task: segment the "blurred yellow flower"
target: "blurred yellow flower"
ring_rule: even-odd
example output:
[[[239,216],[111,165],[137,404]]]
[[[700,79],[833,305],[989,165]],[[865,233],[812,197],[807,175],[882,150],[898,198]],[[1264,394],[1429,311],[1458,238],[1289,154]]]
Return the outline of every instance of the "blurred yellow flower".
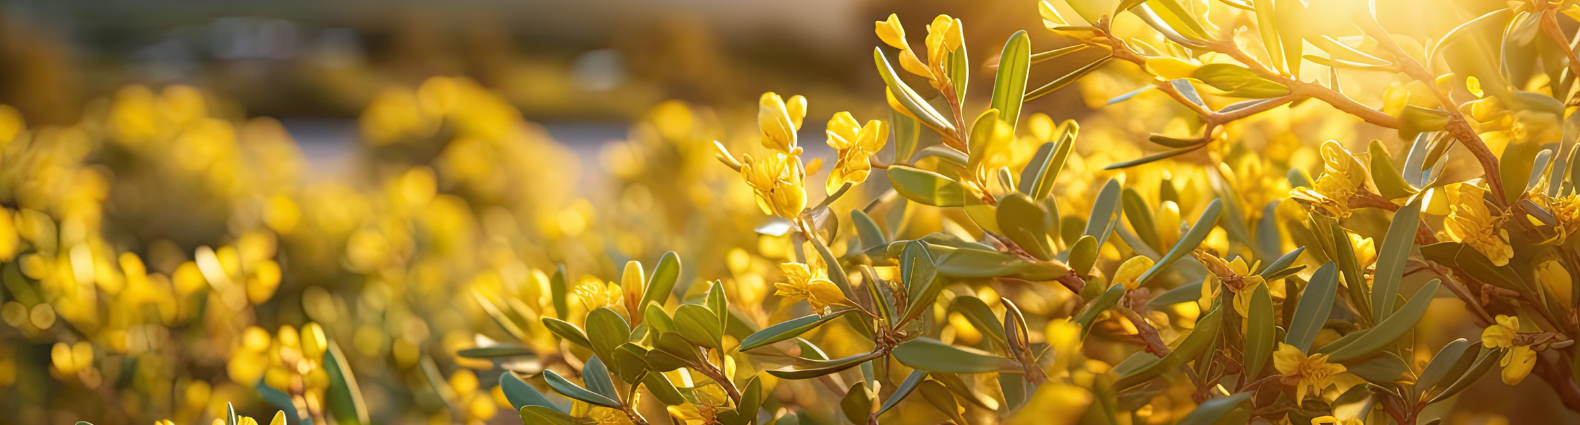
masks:
[[[1297,404],[1301,403],[1308,393],[1319,394],[1333,383],[1334,376],[1345,372],[1346,368],[1339,364],[1328,364],[1328,355],[1316,354],[1308,356],[1297,347],[1283,343],[1278,343],[1278,347],[1273,356],[1274,365],[1278,372],[1283,375],[1285,384],[1295,386]]]
[[[1314,183],[1314,188],[1295,188],[1290,191],[1290,196],[1313,206],[1328,215],[1339,218],[1347,218],[1350,213],[1349,201],[1367,181],[1366,171],[1354,156],[1335,141],[1329,140],[1322,144],[1320,151],[1324,164],[1324,173]]]
[[[1567,303],[1572,300],[1573,292],[1573,282],[1571,273],[1557,260],[1550,259],[1543,262],[1537,267],[1537,276],[1543,287],[1555,296],[1560,303]]]

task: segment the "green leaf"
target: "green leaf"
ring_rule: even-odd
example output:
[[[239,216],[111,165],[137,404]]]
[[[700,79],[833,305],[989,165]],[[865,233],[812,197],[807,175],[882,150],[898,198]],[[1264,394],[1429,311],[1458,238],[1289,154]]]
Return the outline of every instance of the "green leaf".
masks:
[[[944,413],[957,424],[969,424],[961,415],[959,410],[960,408],[950,389],[946,388],[944,384],[934,380],[925,380],[918,385],[917,391],[935,408]]]
[[[877,413],[880,415],[895,406],[912,392],[921,384],[928,375],[926,371],[917,369],[912,371],[899,385],[895,390],[882,404]]]
[[[891,118],[895,143],[893,164],[908,163],[916,150],[920,134],[920,125],[917,120],[891,108]]]
[[[851,385],[846,394],[840,401],[840,407],[845,418],[854,424],[861,425],[869,423],[873,410],[873,395],[862,381]]]
[[[1029,58],[1030,65],[1036,65],[1054,59],[1082,51],[1091,46],[1083,43],[1074,45],[1031,54]]]
[[[329,378],[329,388],[326,394],[326,402],[330,416],[334,418],[337,424],[343,424],[352,425],[369,423],[367,411],[358,384],[337,344],[330,340],[323,358],[323,367]]]
[[[1207,145],[1202,143],[1195,143],[1182,148],[1160,152],[1131,160],[1114,163],[1105,167],[1104,170],[1118,170],[1154,162],[1186,154],[1200,149]]]
[[[932,128],[946,132],[954,132],[955,128],[914,91],[903,82],[892,67],[880,48],[874,47],[874,59],[881,77],[897,101],[922,123]]]
[[[543,375],[546,381],[552,389],[561,394],[573,399],[600,406],[608,407],[617,409],[622,406],[619,402],[608,397],[581,387],[573,383],[560,375],[556,372],[550,369],[545,369]]]
[[[959,313],[968,320],[975,329],[986,336],[992,344],[1008,354],[1010,348],[1006,345],[1007,339],[1004,326],[997,319],[989,306],[979,298],[972,296],[959,296],[950,301],[949,311]]]
[[[1211,346],[1218,337],[1218,333],[1222,320],[1222,314],[1219,308],[1214,308],[1198,320],[1194,329],[1167,355],[1161,359],[1142,352],[1143,363],[1126,369],[1130,373],[1122,373],[1119,380],[1115,385],[1115,389],[1126,389],[1147,381],[1196,359]],[[1116,370],[1121,369],[1116,365]]]
[[[1012,129],[1016,128],[1018,119],[1024,99],[1030,64],[1030,42],[1027,32],[1022,30],[1013,34],[1007,41],[1001,52],[991,100],[990,108],[1000,111],[1000,118]]]
[[[1000,372],[1021,373],[1023,369],[1019,362],[1012,359],[997,356],[972,348],[949,345],[938,340],[923,337],[904,342],[894,348],[892,353],[897,361],[909,367],[935,372],[956,373],[979,373]]]
[[[1473,345],[1464,338],[1459,338],[1446,345],[1436,353],[1428,365],[1424,368],[1416,382],[1416,387],[1425,391],[1433,388],[1446,378],[1450,384],[1459,377],[1453,373],[1466,351]],[[1463,369],[1458,372],[1463,374]]]
[[[1222,63],[1212,63],[1201,67],[1192,72],[1191,77],[1225,92],[1225,96],[1251,98],[1269,98],[1283,96],[1289,94],[1289,89],[1275,82],[1260,77],[1247,68],[1237,65]]]
[[[906,243],[901,256],[901,279],[907,290],[907,298],[908,304],[901,318],[895,323],[896,327],[902,326],[921,316],[924,312],[929,311],[934,301],[943,288],[944,282],[937,278],[937,268],[927,242],[916,240]]]
[[[1083,337],[1089,333],[1096,319],[1101,312],[1112,309],[1125,294],[1125,287],[1122,285],[1115,284],[1109,286],[1099,297],[1087,304],[1079,314],[1074,317],[1072,321],[1081,326]]]
[[[699,346],[711,348],[721,348],[722,329],[718,320],[718,316],[703,306],[689,304],[680,306],[676,311],[675,324],[679,335],[692,344]]]
[[[1427,404],[1433,404],[1454,396],[1476,382],[1493,367],[1498,365],[1504,350],[1482,347],[1475,361],[1468,371],[1461,376],[1452,384],[1430,400]]]
[[[1026,94],[1025,99],[1026,102],[1036,99],[1065,87],[1097,69],[1107,62],[1113,56],[1105,56],[1087,64],[1044,85]]]
[[[1238,408],[1251,398],[1252,393],[1240,393],[1227,397],[1211,399],[1200,403],[1197,407],[1178,422],[1179,425],[1210,425],[1214,424],[1234,410]]]
[[[640,306],[646,306],[653,302],[662,306],[672,293],[680,278],[681,267],[678,255],[673,251],[669,251],[662,256],[654,267],[646,283],[646,291],[641,299]]]
[[[1285,342],[1308,353],[1312,344],[1330,315],[1337,290],[1337,271],[1334,263],[1330,262],[1318,268],[1314,273],[1310,282],[1302,292],[1294,314],[1289,323],[1289,328],[1285,337]]]
[[[608,365],[623,382],[635,384],[641,380],[642,376],[649,371],[650,366],[646,360],[648,349],[634,343],[626,343],[617,347],[609,361]]]
[[[1144,199],[1132,188],[1125,188],[1122,194],[1121,203],[1124,215],[1137,235],[1153,249],[1163,249],[1153,214]]]
[[[528,357],[537,358],[537,353],[529,347],[505,344],[495,346],[470,348],[457,351],[457,355],[464,358],[483,359],[515,358],[516,357]]]
[[[1257,285],[1252,295],[1247,316],[1248,322],[1245,339],[1244,353],[1246,366],[1244,370],[1248,377],[1253,378],[1259,377],[1260,373],[1273,352],[1275,335],[1274,312],[1272,301],[1266,284]]]
[[[586,362],[581,372],[584,383],[587,389],[613,400],[620,401],[620,396],[614,384],[613,379],[609,372],[607,365],[603,362],[601,358],[595,355]]]
[[[741,341],[740,345],[736,347],[736,351],[745,351],[796,337],[827,322],[839,318],[852,310],[843,310],[824,316],[814,314],[790,320],[770,326],[752,334]]]
[[[564,413],[559,407],[555,405],[542,393],[522,380],[512,372],[506,371],[501,374],[499,384],[503,393],[514,409],[519,410],[528,406],[540,406]]]
[[[566,269],[562,263],[556,267],[556,271],[550,280],[550,289],[552,301],[555,308],[556,317],[563,320],[569,313],[567,294],[567,274]]]
[[[1418,226],[1421,206],[1424,197],[1419,197],[1399,210],[1393,217],[1381,246],[1376,250],[1377,258],[1371,297],[1373,316],[1374,320],[1384,320],[1391,314],[1403,275],[1408,256],[1414,248],[1414,241]]]
[[[708,310],[713,313],[722,332],[725,327],[728,314],[728,306],[726,296],[721,281],[713,281],[705,295],[705,305]],[[834,271],[831,268],[830,272]]]
[[[1371,156],[1371,174],[1380,194],[1384,197],[1390,199],[1396,199],[1406,197],[1414,194],[1418,191],[1405,181],[1402,173],[1393,163],[1385,148],[1378,139],[1373,139],[1369,147],[1369,152]]]
[[[1198,247],[1206,238],[1216,224],[1222,211],[1222,201],[1215,198],[1206,208],[1191,227],[1162,258],[1138,278],[1139,283],[1144,285],[1164,272],[1171,265]]]
[[[737,409],[741,414],[743,420],[738,423],[743,425],[755,419],[756,415],[762,404],[763,400],[763,384],[756,374],[747,380],[743,390],[741,392],[741,399]]]
[[[1106,242],[1107,238],[1112,231],[1116,213],[1120,212],[1121,192],[1121,186],[1117,179],[1110,179],[1099,193],[1090,212],[1084,234],[1092,236],[1096,239],[1099,246]]]
[[[859,209],[852,209],[850,214],[852,224],[856,228],[858,239],[860,243],[861,250],[866,250],[878,247],[883,247],[887,245],[887,241],[884,233],[874,220],[867,214]]]
[[[1070,269],[1083,276],[1090,274],[1091,268],[1096,264],[1099,248],[1096,238],[1090,235],[1083,235],[1071,246],[1068,257]]]
[[[1425,313],[1430,302],[1440,285],[1439,281],[1434,279],[1419,290],[1396,313],[1381,321],[1373,328],[1366,330],[1364,334],[1345,344],[1334,343],[1324,347],[1321,351],[1329,354],[1330,361],[1341,362],[1361,358],[1384,348],[1411,330]]]
[[[1294,250],[1281,256],[1265,267],[1258,275],[1263,277],[1269,281],[1276,280],[1270,276],[1275,276],[1287,269],[1297,261],[1299,257],[1304,251],[1306,247],[1299,247]]]
[[[603,358],[613,358],[615,348],[629,341],[631,333],[629,326],[625,319],[613,310],[606,307],[601,307],[589,313],[586,319],[587,333],[594,353]]]
[[[263,399],[283,412],[289,422],[298,422],[304,425],[313,425],[312,417],[301,415],[290,395],[287,394],[277,389],[270,387],[260,379],[255,385],[255,389]],[[78,422],[79,425],[88,422]]]
[[[995,109],[989,109],[981,114],[972,124],[968,138],[968,168],[976,169],[989,152],[998,150],[994,145],[1000,130],[1000,126],[1004,124],[999,121],[999,111]]]
[[[1010,240],[1037,259],[1047,261],[1053,259],[1052,253],[1053,247],[1050,240],[1047,225],[1050,220],[1049,213],[1039,204],[1026,195],[1019,193],[1011,193],[1000,200],[996,210],[997,219],[1000,229]]]
[[[768,373],[780,378],[794,380],[809,379],[842,371],[858,365],[865,362],[882,356],[878,351],[867,353],[832,360],[812,360],[801,362],[805,364],[794,365],[781,369],[769,370]]]
[[[1067,129],[1059,134],[1057,141],[1043,144],[1039,149],[1037,154],[1024,170],[1021,179],[1019,191],[1031,195],[1034,200],[1042,201],[1048,198],[1058,177],[1065,165],[1079,131],[1079,126],[1072,121],[1068,121],[1068,126],[1060,125]]]
[[[963,206],[965,193],[963,187],[956,181],[936,172],[928,171],[901,165],[891,165],[887,172],[890,182],[897,193],[913,201],[927,205],[942,207],[956,207]]]
[[[642,382],[647,389],[662,403],[669,406],[678,406],[688,402],[668,377],[662,373],[649,373],[644,376]]]
[[[549,331],[564,340],[571,343],[588,348],[592,348],[592,344],[581,329],[570,323],[556,318],[549,317],[545,317],[540,320]]]
[[[657,304],[650,303],[645,307],[643,323],[648,326],[647,335],[656,340],[658,336],[670,332],[674,332],[677,330],[671,317]]]
[[[527,406],[519,409],[519,413],[522,419],[523,425],[573,425],[577,423],[575,418],[565,413],[545,407],[539,406]]]

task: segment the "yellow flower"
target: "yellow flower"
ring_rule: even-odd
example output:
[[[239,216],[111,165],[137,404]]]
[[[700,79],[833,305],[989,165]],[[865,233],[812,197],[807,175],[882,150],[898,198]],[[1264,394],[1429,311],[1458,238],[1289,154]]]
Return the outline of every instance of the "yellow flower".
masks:
[[[864,126],[859,124],[849,112],[838,112],[830,120],[826,131],[828,136],[827,143],[836,150],[838,158],[826,184],[827,193],[832,194],[846,183],[859,184],[865,181],[871,170],[870,157],[883,148],[888,138],[888,128],[885,122],[878,120],[870,120]]]
[[[1275,369],[1284,377],[1285,385],[1292,384],[1296,386],[1296,399],[1298,405],[1309,392],[1318,394],[1332,384],[1335,376],[1346,371],[1344,365],[1327,363],[1328,356],[1322,354],[1306,355],[1299,348],[1280,342],[1273,357]]]
[[[1364,269],[1372,265],[1376,261],[1377,257],[1374,240],[1371,238],[1364,238],[1357,234],[1345,232],[1347,233],[1353,249],[1356,255],[1359,266]]]
[[[752,187],[758,204],[764,213],[776,215],[787,218],[795,218],[806,206],[806,195],[804,185],[805,170],[799,157],[779,152],[770,152],[759,160],[755,160],[748,154],[744,156],[746,160],[740,171],[748,185]]]
[[[1573,287],[1572,274],[1557,260],[1548,260],[1538,265],[1537,276],[1539,280],[1548,291],[1562,303],[1568,303],[1572,296]]]
[[[806,105],[806,99],[801,96],[793,96],[787,101],[774,92],[766,92],[760,99],[758,120],[761,136],[760,141],[763,146],[790,155],[797,155],[801,152],[797,143],[796,132],[799,128],[805,115]]]
[[[845,298],[840,289],[829,280],[825,270],[817,264],[810,265],[802,263],[791,262],[781,264],[781,269],[789,282],[775,284],[777,295],[795,300],[806,299],[815,311],[822,313],[827,307],[844,302]]]
[[[573,288],[573,292],[589,312],[601,307],[619,305],[622,301],[622,289],[613,282],[605,283],[593,278]]]
[[[1053,5],[1046,0],[1042,0],[1039,4],[1038,10],[1044,26],[1049,29],[1053,29],[1058,27],[1069,26],[1068,21],[1059,14]]]
[[[1529,346],[1513,346],[1505,356],[1500,360],[1500,364],[1503,368],[1501,375],[1502,381],[1509,385],[1517,385],[1530,373],[1536,360],[1536,352]]]
[[[1538,197],[1544,198],[1542,204],[1551,212],[1558,223],[1559,231],[1559,242],[1580,229],[1580,194],[1563,197],[1553,198]]]
[[[1322,416],[1311,419],[1311,425],[1365,425],[1363,421],[1359,419],[1350,418],[1346,419],[1339,419],[1333,416]]]
[[[1519,328],[1519,324],[1518,317],[1514,316],[1499,315],[1495,318],[1497,323],[1486,328],[1483,332],[1481,338],[1484,345],[1489,348],[1509,348],[1513,346],[1513,338],[1517,335]]]
[[[940,15],[927,27],[928,33],[925,41],[928,51],[926,63],[920,60],[904,39],[904,32],[898,17],[892,14],[886,21],[875,22],[875,32],[884,43],[900,50],[900,63],[903,68],[914,74],[928,78],[930,83],[934,88],[942,90],[949,82],[948,77],[949,54],[961,48],[963,44],[962,24],[960,20],[952,18],[947,15]]]
[[[1457,201],[1452,205],[1450,213],[1445,220],[1446,233],[1453,240],[1470,246],[1488,258],[1496,266],[1506,266],[1513,254],[1507,231],[1501,228],[1502,219],[1491,214],[1487,207],[1483,196],[1485,190],[1472,184],[1459,184]]]
[[[1134,290],[1138,288],[1140,284],[1138,280],[1143,273],[1155,265],[1155,261],[1150,258],[1143,256],[1136,256],[1126,261],[1118,268],[1114,274],[1112,284],[1122,284],[1128,290]]]
[[[1366,171],[1350,153],[1335,141],[1329,140],[1324,142],[1320,149],[1324,164],[1324,173],[1314,184],[1314,188],[1295,188],[1290,191],[1290,195],[1298,200],[1312,205],[1329,215],[1339,218],[1345,218],[1350,214],[1349,199],[1355,195],[1360,187],[1365,184],[1367,177]]]

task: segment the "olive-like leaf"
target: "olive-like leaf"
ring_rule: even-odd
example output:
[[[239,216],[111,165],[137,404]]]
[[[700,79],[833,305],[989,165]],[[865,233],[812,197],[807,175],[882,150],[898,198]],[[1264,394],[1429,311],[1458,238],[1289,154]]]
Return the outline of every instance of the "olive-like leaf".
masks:
[[[840,402],[841,410],[846,419],[856,424],[864,424],[869,423],[874,407],[873,394],[867,388],[865,383],[858,382],[852,384]]]
[[[606,307],[601,307],[589,313],[586,319],[587,334],[592,346],[593,351],[597,356],[612,360],[615,348],[629,341],[631,333],[628,323],[620,314]]]
[[[1419,290],[1396,312],[1359,336],[1343,345],[1337,341],[1324,347],[1321,351],[1328,354],[1330,361],[1341,362],[1362,358],[1378,351],[1410,331],[1425,313],[1430,302],[1440,285],[1439,281],[1434,279]]]
[[[923,100],[919,95],[903,82],[892,67],[880,48],[874,48],[874,59],[881,78],[883,79],[889,91],[898,102],[913,116],[926,125],[935,129],[952,132],[956,129],[940,114]]]
[[[1223,208],[1221,199],[1214,199],[1191,227],[1164,256],[1137,279],[1143,285],[1160,275],[1171,265],[1198,247],[1206,238],[1217,222]]]
[[[338,345],[330,341],[323,357],[323,367],[329,378],[329,388],[326,394],[326,402],[330,416],[334,418],[337,424],[348,424],[352,425],[369,423],[368,414],[358,385]]]
[[[1245,373],[1251,378],[1259,377],[1262,370],[1273,351],[1275,334],[1274,311],[1271,297],[1266,284],[1258,285],[1253,291],[1247,316],[1248,321],[1246,330],[1244,354],[1245,358]]]
[[[717,315],[701,305],[681,305],[676,311],[675,324],[679,335],[692,344],[699,346],[711,348],[720,348],[723,331]]]
[[[832,360],[814,360],[776,370],[769,370],[768,373],[779,378],[797,380],[813,378],[845,370],[870,360],[881,357],[881,352],[874,351],[869,353],[860,354]]]
[[[1079,324],[1082,328],[1082,335],[1089,333],[1096,319],[1101,312],[1106,311],[1113,308],[1124,295],[1126,291],[1124,285],[1113,284],[1108,287],[1100,296],[1086,305],[1080,313],[1073,318],[1072,322]]]
[[[285,417],[298,420],[304,425],[313,425],[312,417],[301,415],[290,395],[267,385],[263,380],[259,380],[255,385],[256,390],[262,399],[279,409]],[[80,424],[87,422],[78,422]]]
[[[620,408],[621,404],[617,401],[600,394],[581,387],[573,383],[560,375],[556,372],[550,369],[545,369],[543,375],[546,381],[552,389],[561,394],[573,399],[600,406],[615,408]]]
[[[1047,227],[1049,221],[1048,212],[1039,204],[1026,195],[1018,193],[1011,193],[1000,200],[996,210],[997,222],[1004,235],[1032,256],[1045,262],[1052,259],[1052,248]]]
[[[522,419],[524,425],[576,425],[577,419],[565,413],[549,408],[541,406],[527,406],[519,409],[519,413]]]
[[[662,256],[654,267],[647,279],[645,292],[639,306],[646,306],[653,302],[662,306],[672,293],[680,278],[681,266],[678,255],[673,251],[668,251]]]
[[[922,204],[941,207],[956,207],[964,205],[965,192],[960,183],[941,174],[934,172],[901,165],[891,165],[887,172],[890,181],[896,192],[908,199]]]
[[[908,304],[900,319],[894,325],[902,326],[917,318],[930,309],[934,301],[943,288],[944,282],[937,277],[938,270],[928,244],[920,239],[906,243],[901,258],[901,273],[902,283],[906,286]]]
[[[1318,268],[1314,273],[1311,280],[1300,295],[1299,300],[1285,337],[1285,342],[1308,353],[1311,345],[1326,322],[1336,297],[1338,278],[1335,263],[1329,262]]]
[[[935,339],[923,337],[904,342],[894,348],[892,353],[897,361],[912,368],[933,372],[956,373],[977,373],[1004,372],[1019,373],[1023,371],[1021,364],[1015,360],[997,356],[976,349],[951,345]]]
[[[592,349],[592,345],[583,331],[575,325],[560,319],[549,317],[545,317],[540,320],[549,331],[562,339],[574,344]]]
[[[950,302],[949,311],[953,313],[960,313],[979,332],[985,335],[991,344],[1008,353],[1010,348],[1006,345],[1007,338],[1005,329],[1001,323],[997,321],[995,315],[989,306],[979,298],[972,296],[960,296],[955,298]]]
[[[928,374],[926,371],[917,369],[912,371],[896,388],[894,392],[883,402],[877,413],[880,415],[895,406],[913,391],[924,381]]]
[[[798,336],[825,323],[840,317],[853,310],[844,310],[828,315],[820,315],[814,314],[790,320],[770,326],[754,333],[742,340],[736,350],[745,351],[793,338]]]
[[[1372,309],[1375,320],[1383,321],[1391,314],[1403,275],[1408,256],[1414,248],[1414,241],[1419,222],[1420,211],[1424,197],[1419,197],[1397,211],[1392,219],[1382,244],[1376,251],[1377,257],[1371,296]]]
[[[1024,170],[1021,179],[1019,191],[1028,194],[1035,200],[1041,201],[1047,199],[1053,188],[1055,182],[1062,171],[1073,148],[1074,142],[1079,132],[1079,126],[1073,121],[1067,121],[1059,126],[1062,130],[1055,142],[1046,143],[1039,149],[1037,154]]]
[[[1217,423],[1232,411],[1238,408],[1251,398],[1253,393],[1247,392],[1225,397],[1208,400],[1203,402],[1178,422],[1182,425],[1211,425]]]
[[[662,373],[648,373],[643,377],[642,382],[645,387],[659,400],[666,405],[673,406],[685,404],[687,401],[668,377]]]
[[[555,405],[542,393],[522,380],[512,372],[506,371],[501,374],[499,384],[502,391],[514,409],[518,410],[528,406],[540,406],[559,411],[564,412],[560,407]]]
[[[1373,139],[1369,147],[1369,152],[1371,156],[1371,174],[1380,194],[1385,198],[1396,199],[1412,195],[1418,191],[1404,180],[1403,174],[1393,163],[1385,148],[1379,140]]]
[[[1421,373],[1419,379],[1416,380],[1417,387],[1426,390],[1434,387],[1446,377],[1451,384],[1459,376],[1450,376],[1451,372],[1460,361],[1471,346],[1470,342],[1462,337],[1451,342],[1438,351]]]
[[[999,117],[1013,130],[1016,126],[1024,99],[1030,63],[1030,42],[1027,32],[1022,30],[1011,35],[1001,52],[991,100],[990,108],[1000,111]]]

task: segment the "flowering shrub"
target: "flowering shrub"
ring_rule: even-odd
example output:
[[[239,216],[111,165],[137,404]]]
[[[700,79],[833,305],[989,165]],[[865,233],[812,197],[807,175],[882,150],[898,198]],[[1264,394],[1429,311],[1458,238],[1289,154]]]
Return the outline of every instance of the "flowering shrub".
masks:
[[[235,404],[280,423],[515,422],[530,424],[1067,423],[1167,423],[1414,424],[1445,420],[1461,394],[1495,370],[1506,386],[1536,377],[1566,409],[1580,411],[1575,229],[1580,228],[1572,85],[1579,70],[1568,34],[1580,5],[1513,1],[1423,43],[1387,31],[1368,2],[1071,0],[1038,4],[1040,19],[1066,46],[1036,52],[1026,31],[1011,34],[991,64],[991,92],[968,91],[972,69],[961,19],[939,15],[916,46],[895,14],[875,24],[874,66],[885,88],[885,113],[834,112],[824,128],[831,157],[811,155],[803,138],[810,99],[769,92],[759,98],[755,133],[731,139],[713,112],[677,102],[662,103],[598,156],[609,177],[603,198],[574,190],[574,159],[497,96],[464,79],[443,77],[379,94],[360,119],[359,183],[306,179],[302,157],[278,123],[262,118],[236,124],[227,106],[191,87],[127,88],[73,126],[28,128],[14,110],[0,107],[0,272],[6,340],[31,349],[0,350],[0,383],[6,395],[47,387],[81,398],[70,409],[88,419],[127,417],[240,424]],[[1078,124],[1026,103],[1073,85],[1098,112]],[[1451,310],[1476,329],[1431,320],[1431,310]],[[1057,64],[1067,72],[1043,82],[1031,69]],[[38,408],[18,419],[46,421]]]

